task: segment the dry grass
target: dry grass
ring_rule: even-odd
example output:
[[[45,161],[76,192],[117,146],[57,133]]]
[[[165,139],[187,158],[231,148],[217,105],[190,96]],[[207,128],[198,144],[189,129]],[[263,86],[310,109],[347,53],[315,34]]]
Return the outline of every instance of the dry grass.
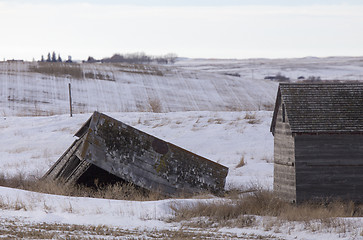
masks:
[[[245,165],[246,165],[245,158],[246,157],[242,156],[239,162],[236,166],[235,168],[239,168]]]
[[[255,219],[250,217],[255,215],[262,216],[270,216],[275,217],[279,220],[285,222],[298,221],[308,223],[312,221],[318,221],[326,226],[330,225],[333,226],[340,224],[334,219],[338,217],[363,217],[363,206],[349,202],[341,202],[337,201],[328,203],[307,203],[300,205],[292,205],[277,198],[273,193],[268,191],[259,190],[252,193],[243,195],[229,201],[223,201],[204,203],[196,203],[185,206],[171,206],[175,213],[174,221],[190,221],[195,218],[207,218],[202,221],[217,226],[226,226],[236,227],[244,223],[246,225],[253,225]]]
[[[27,211],[32,209],[32,205],[30,204],[26,204],[23,200],[19,199],[17,199],[14,201],[12,201],[8,199],[4,199],[4,198],[0,196],[0,209],[9,210],[14,210],[18,211],[20,210]]]
[[[59,77],[69,76],[73,78],[80,79],[84,78],[83,77],[83,72],[79,64],[71,63],[63,63],[41,62],[34,65],[33,65],[29,67],[29,71]]]
[[[119,183],[107,185],[96,185],[96,187],[89,187],[82,185],[74,185],[66,186],[63,182],[47,181],[38,179],[34,177],[32,178],[25,178],[22,174],[18,174],[18,175],[10,178],[6,178],[2,175],[0,175],[0,186],[23,189],[31,191],[58,195],[82,197],[86,197],[110,199],[126,200],[147,201],[151,201],[163,199],[166,197],[157,192],[152,192],[141,189],[133,185],[134,184]],[[67,208],[67,212],[69,210],[72,208]]]
[[[118,67],[120,72],[131,73],[136,74],[151,75],[162,76],[164,75],[162,71],[157,66],[140,64],[129,64],[123,63],[125,64],[119,63],[114,63],[113,65],[117,67]]]
[[[246,112],[244,118],[244,119],[248,120],[252,120],[256,119],[256,115],[257,114],[253,113],[254,114]]]
[[[226,233],[215,231],[207,231],[203,230],[182,228],[174,230],[155,230],[124,229],[115,227],[111,227],[103,225],[80,225],[40,223],[24,223],[17,219],[13,220],[7,220],[1,222],[0,236],[6,237],[6,239],[67,239],[71,240],[88,239],[177,239],[181,240],[188,239],[214,239],[218,240],[225,239],[270,239],[262,236]]]
[[[250,120],[249,120],[246,122],[253,125],[254,124],[259,124],[260,122],[260,120],[256,119],[252,119]]]
[[[352,202],[333,201],[329,203],[311,203],[307,202],[298,206],[290,205],[286,206],[286,208],[279,216],[283,219],[290,221],[309,221],[315,219],[326,220],[331,218],[340,217],[354,217],[352,216],[363,217],[363,210],[362,206],[358,206]]]
[[[210,124],[222,124],[226,121],[222,118],[209,118],[207,122]]]
[[[247,112],[246,113],[244,119],[248,120],[247,123],[252,124],[257,124],[261,122],[261,121],[259,118],[258,120],[255,113],[252,114]]]
[[[149,99],[148,102],[150,106],[152,112],[157,113],[161,113],[162,111],[162,105],[160,101],[161,100],[154,98],[156,99]]]

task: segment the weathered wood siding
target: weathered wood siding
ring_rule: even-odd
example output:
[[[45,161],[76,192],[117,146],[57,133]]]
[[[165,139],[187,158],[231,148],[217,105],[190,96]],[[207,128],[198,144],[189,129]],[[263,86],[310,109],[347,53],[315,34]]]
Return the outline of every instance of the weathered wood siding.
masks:
[[[363,134],[337,134],[305,135],[296,135],[295,139],[296,173],[296,180],[297,202],[313,199],[327,199],[336,198],[361,202],[363,201]]]
[[[157,190],[168,195],[175,195],[185,193],[193,193],[207,190],[217,193],[224,190],[225,180],[228,172],[228,168],[185,150],[172,144],[140,131],[134,128],[100,113],[95,112],[89,125],[84,142],[81,158],[90,163],[113,174],[126,181],[149,190]]]
[[[76,182],[79,178],[91,165],[91,164],[81,159],[81,151],[84,143],[82,138],[74,141],[73,143],[58,160],[46,173],[43,177],[43,179],[52,180],[61,180],[65,184],[72,184]]]
[[[285,200],[293,202],[296,200],[295,170],[295,163],[294,138],[293,138],[287,116],[285,114],[285,122],[283,122],[282,109],[282,104],[280,104],[277,115],[275,128],[274,139],[274,191],[277,195],[279,197]]]

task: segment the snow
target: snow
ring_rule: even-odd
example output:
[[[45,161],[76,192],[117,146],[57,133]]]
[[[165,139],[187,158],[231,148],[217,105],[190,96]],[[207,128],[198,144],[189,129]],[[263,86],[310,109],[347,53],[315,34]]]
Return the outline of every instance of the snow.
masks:
[[[273,138],[269,130],[272,113],[268,111],[250,112],[211,112],[206,112],[136,113],[105,113],[127,124],[209,159],[229,167],[229,172],[226,184],[227,188],[238,187],[246,187],[253,182],[257,182],[267,188],[272,188],[272,170]],[[73,135],[92,114],[77,114],[71,118],[67,115],[57,115],[49,117],[8,117],[0,122],[0,128],[3,133],[0,137],[0,169],[6,169],[6,172],[0,172],[8,177],[16,175],[20,173],[25,176],[42,176],[71,144],[75,139]],[[248,123],[249,119],[245,119],[246,114],[254,117],[257,123],[252,124]],[[247,164],[240,168],[236,168],[242,156]]]
[[[181,223],[170,222],[166,221],[173,216],[173,210],[169,207],[173,204],[182,204],[221,200],[219,199],[178,199],[143,202],[133,201],[114,200],[59,196],[43,194],[2,187],[0,189],[1,201],[7,203],[19,202],[24,203],[26,210],[0,210],[1,213],[0,222],[5,219],[21,221],[25,223],[46,223],[88,225],[118,227],[125,229],[141,231],[151,231],[169,229],[179,229],[182,227]],[[274,218],[268,217],[257,217],[257,226],[249,228],[222,228],[217,231],[221,233],[234,233],[240,236],[263,236],[270,239],[363,239],[358,234],[362,229],[363,219],[355,219],[347,220],[346,224],[352,229],[339,230],[331,229],[313,232],[307,230],[303,223],[288,222],[279,224],[277,227],[267,227],[270,221],[274,223]]]
[[[243,188],[256,184],[265,188],[272,189],[273,173],[272,157],[273,153],[273,138],[269,130],[272,112],[268,111],[246,112],[207,112],[137,113],[106,113],[109,115],[141,130],[158,137],[229,167],[226,188]],[[172,199],[144,202],[59,196],[30,192],[22,190],[0,187],[0,202],[6,205],[19,204],[24,207],[20,210],[8,209],[0,210],[1,214],[0,221],[16,220],[25,223],[47,223],[89,225],[103,225],[138,231],[151,231],[181,228],[182,223],[170,222],[166,220],[174,215],[171,205],[194,203],[201,201],[221,201],[217,198],[205,199]],[[8,176],[15,175],[20,172],[25,176],[42,176],[75,139],[73,135],[80,126],[89,118],[91,114],[76,114],[72,118],[67,115],[58,115],[47,117],[8,117],[0,121],[0,128],[2,133],[0,137],[0,173]],[[355,230],[350,230],[343,234],[335,230],[311,232],[299,223],[285,223],[280,226],[266,230],[270,217],[260,217],[257,226],[249,228],[223,228],[218,230],[219,233],[236,234],[241,237],[254,235],[263,236],[269,239],[362,239],[359,235],[363,225],[363,219],[350,220],[349,225],[356,226]],[[243,155],[247,164],[239,168],[235,168]],[[249,119],[245,119],[246,114],[249,118],[255,118],[256,122],[248,123]]]
[[[273,136],[269,131],[272,115],[271,107],[275,102],[277,83],[262,79],[267,75],[274,75],[279,72],[294,79],[300,76],[320,76],[324,79],[361,79],[363,67],[362,58],[304,58],[285,60],[254,59],[242,60],[186,59],[178,62],[173,66],[161,66],[164,76],[128,73],[116,66],[86,65],[81,66],[88,71],[100,72],[114,77],[115,81],[87,79],[79,80],[71,79],[75,112],[72,118],[67,115],[68,107],[68,83],[70,79],[66,77],[53,77],[28,71],[29,63],[0,63],[0,140],[0,174],[9,177],[20,174],[25,177],[41,177],[72,143],[76,139],[73,135],[91,115],[93,110],[99,110],[127,124],[228,167],[229,171],[225,189],[242,189],[257,185],[266,189],[272,189],[273,177]],[[174,229],[183,229],[183,223],[166,221],[175,214],[170,206],[174,204],[187,204],[202,201],[222,201],[218,198],[204,199],[170,199],[158,201],[129,201],[58,196],[0,187],[0,206],[12,206],[19,205],[20,207],[0,207],[0,223],[5,224],[14,220],[17,224],[28,223],[54,223],[61,224],[102,225],[137,231],[148,231]],[[347,222],[348,230],[330,228],[313,232],[300,222],[286,222],[269,227],[271,221],[278,221],[272,217],[256,217],[258,223],[255,227],[217,229],[218,233],[236,234],[239,238],[296,239],[363,239],[363,218],[340,219]],[[151,113],[150,99],[159,100],[164,113]],[[239,73],[241,77],[228,76],[224,73]],[[246,165],[237,167],[242,157]],[[28,116],[30,115],[53,115],[51,116]],[[202,229],[192,231],[207,231]],[[127,66],[122,69],[129,70]]]
[[[84,78],[76,79],[69,76],[52,76],[29,71],[38,63],[0,62],[0,113],[4,116],[19,116],[65,114],[69,111],[68,82],[72,87],[73,111],[77,113],[90,113],[96,110],[103,112],[146,112],[151,110],[150,102],[155,101],[159,103],[162,112],[203,111],[272,110],[276,96],[277,82],[263,79],[267,76],[275,75],[279,73],[290,78],[294,83],[300,75],[306,78],[310,76],[320,77],[324,80],[363,80],[363,57],[332,57],[330,58],[265,59],[226,60],[216,59],[186,59],[177,61],[175,65],[167,65],[139,66],[123,64],[79,64],[80,69],[84,72]],[[88,72],[95,76],[100,75],[102,79],[89,78]],[[240,77],[228,75],[238,73]]]

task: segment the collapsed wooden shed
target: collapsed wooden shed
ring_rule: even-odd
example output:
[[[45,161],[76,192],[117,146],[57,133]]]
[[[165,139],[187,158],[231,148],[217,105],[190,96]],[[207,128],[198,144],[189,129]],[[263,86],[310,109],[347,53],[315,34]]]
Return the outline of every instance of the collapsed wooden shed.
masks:
[[[330,200],[334,199],[351,200],[359,202],[363,202],[363,83],[343,84],[286,84],[279,84],[277,97],[270,131],[274,136],[274,190],[279,197],[286,200],[299,203],[308,200]]]
[[[48,171],[42,178],[52,180],[61,180],[67,184],[79,183],[92,185],[96,179],[100,183],[128,182],[147,190],[156,191],[169,196],[183,193],[187,194],[200,192],[204,190],[218,193],[224,190],[225,180],[228,172],[228,168],[185,150],[179,147],[136,129],[99,112],[95,112],[75,134],[78,138]]]

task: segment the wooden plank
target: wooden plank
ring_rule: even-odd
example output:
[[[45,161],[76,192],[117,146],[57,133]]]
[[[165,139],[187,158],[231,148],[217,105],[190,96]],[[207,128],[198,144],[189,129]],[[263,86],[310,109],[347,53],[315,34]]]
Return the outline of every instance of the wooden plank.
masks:
[[[289,124],[287,116],[284,123],[282,117],[282,112],[281,101],[280,106],[277,108],[278,110],[276,117],[274,132],[274,191],[277,196],[285,200],[292,202],[296,201],[296,189],[294,159],[295,152],[294,145],[294,141]]]
[[[298,135],[295,137],[296,155],[296,188],[298,201],[309,199],[309,195],[312,198],[320,198],[333,197],[348,200],[363,201],[363,135],[335,134],[327,134],[325,135]]]
[[[43,177],[43,179],[54,180],[60,179],[58,178],[63,175],[62,174],[62,173],[66,167],[69,161],[69,160],[73,155],[80,147],[82,143],[82,140],[80,139],[76,140],[72,143],[72,144],[62,155],[57,161],[46,173]]]

